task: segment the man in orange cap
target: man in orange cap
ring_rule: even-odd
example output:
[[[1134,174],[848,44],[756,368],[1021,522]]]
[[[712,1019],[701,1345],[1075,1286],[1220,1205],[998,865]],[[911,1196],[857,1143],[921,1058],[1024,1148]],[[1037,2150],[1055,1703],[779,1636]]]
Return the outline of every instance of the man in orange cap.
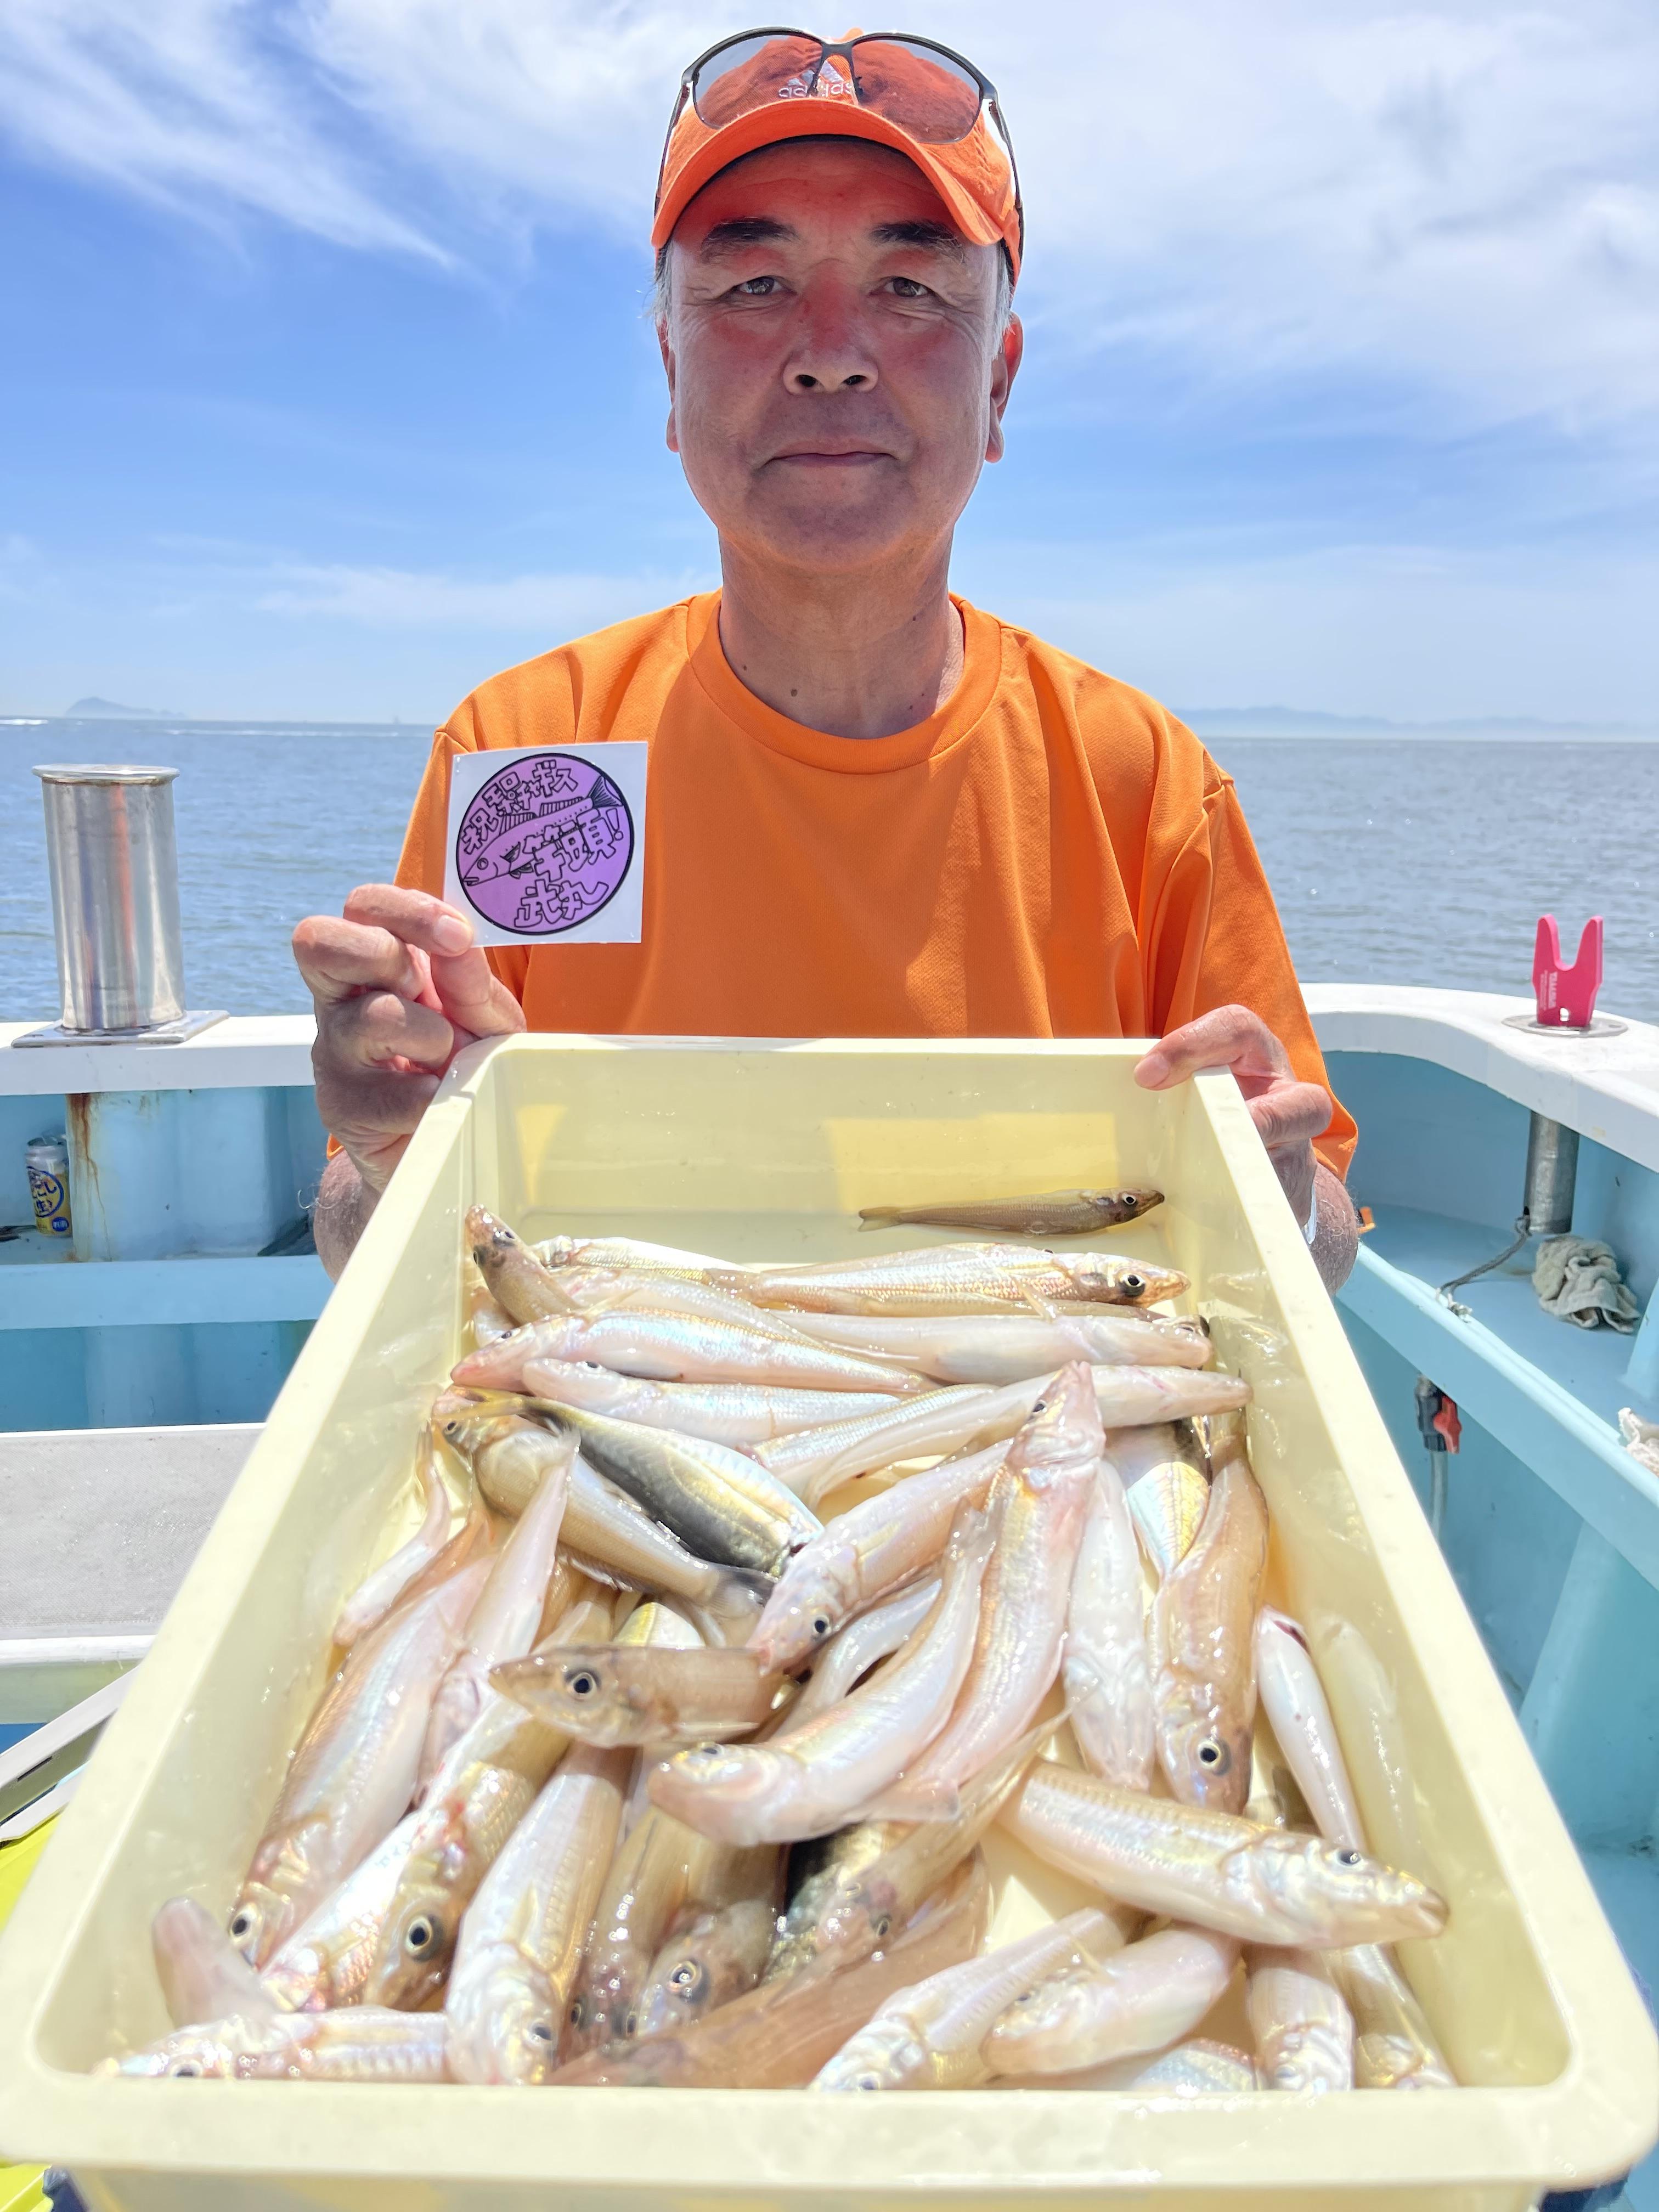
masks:
[[[721,41],[684,71],[661,163],[655,215],[658,325],[670,395],[668,440],[719,536],[722,586],[562,647],[484,683],[438,731],[394,884],[354,891],[342,915],[301,922],[295,951],[318,1006],[318,1103],[337,1142],[315,1212],[319,1252],[338,1270],[456,1048],[476,1036],[516,1030],[766,1036],[1154,1036],[1137,1077],[1162,1088],[1204,1066],[1231,1066],[1328,1284],[1352,1266],[1356,1224],[1342,1182],[1355,1131],[1330,1094],[1276,914],[1232,787],[1191,733],[1151,700],[950,593],[952,532],[985,462],[997,460],[1024,337],[1010,307],[1024,246],[1018,181],[994,87],[969,60],[925,38],[763,32]],[[649,797],[640,941],[475,947],[469,921],[441,900],[451,763],[482,749],[644,741]]]

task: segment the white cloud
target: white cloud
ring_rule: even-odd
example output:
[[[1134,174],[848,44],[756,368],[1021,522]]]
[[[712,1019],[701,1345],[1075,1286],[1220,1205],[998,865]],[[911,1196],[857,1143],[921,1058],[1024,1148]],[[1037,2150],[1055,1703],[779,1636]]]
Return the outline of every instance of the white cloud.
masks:
[[[222,228],[235,214],[254,210],[349,247],[448,258],[395,207],[379,180],[362,176],[343,146],[343,118],[330,115],[304,52],[285,57],[277,25],[262,25],[246,0],[30,0],[0,12],[0,121],[27,152],[100,179],[209,226]]]
[[[1174,399],[1194,384],[1333,387],[1395,416],[1431,404],[1443,427],[1544,413],[1567,425],[1647,416],[1659,397],[1659,150],[1650,95],[1659,74],[1659,19],[1647,0],[1443,0],[1404,8],[1368,0],[1167,0],[1153,9],[1085,9],[1077,0],[1032,0],[1014,24],[991,0],[935,0],[927,27],[978,58],[1001,85],[1020,154],[1033,227],[1028,305],[1048,346],[1080,356],[1133,349],[1168,368]],[[569,0],[37,0],[0,15],[11,129],[35,152],[199,215],[252,208],[353,247],[473,257],[541,227],[595,222],[619,239],[641,240],[664,120],[681,62],[732,22],[728,8]]]
[[[530,574],[495,580],[382,568],[293,563],[280,566],[247,603],[258,613],[342,622],[374,629],[463,629],[477,633],[518,631],[545,641],[576,635],[710,586],[712,576]]]

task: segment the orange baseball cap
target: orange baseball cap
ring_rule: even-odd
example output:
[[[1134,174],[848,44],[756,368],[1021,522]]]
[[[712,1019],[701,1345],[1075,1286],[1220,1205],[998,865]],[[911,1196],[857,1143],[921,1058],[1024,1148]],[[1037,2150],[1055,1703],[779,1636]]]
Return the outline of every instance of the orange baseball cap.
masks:
[[[767,29],[723,40],[687,67],[665,148],[650,240],[655,248],[665,246],[688,204],[718,173],[748,153],[793,137],[843,135],[890,147],[908,157],[933,185],[956,226],[974,244],[1004,246],[1017,279],[1023,253],[1024,219],[1012,154],[993,85],[964,58],[927,39],[849,32],[837,43],[802,33]]]

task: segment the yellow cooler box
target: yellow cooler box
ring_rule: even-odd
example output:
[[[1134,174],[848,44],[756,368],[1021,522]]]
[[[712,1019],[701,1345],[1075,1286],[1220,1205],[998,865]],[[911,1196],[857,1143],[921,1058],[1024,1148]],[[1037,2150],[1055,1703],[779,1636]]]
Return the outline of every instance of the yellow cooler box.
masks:
[[[0,2154],[68,2165],[93,2206],[135,2212],[266,2212],[278,2207],[442,2212],[937,2206],[1358,2207],[1498,2212],[1621,2171],[1647,2150],[1659,2122],[1656,2039],[1600,1910],[1443,1564],[1231,1078],[1155,1096],[1133,1085],[1133,1043],[738,1043],[522,1037],[469,1053],[447,1082],[306,1349],[0,1948]],[[286,1755],[322,1685],[333,1619],[404,1507],[414,1426],[462,1344],[461,1217],[477,1200],[531,1234],[624,1232],[750,1260],[866,1253],[860,1206],[1154,1181],[1166,1204],[1103,1242],[1186,1270],[1225,1364],[1254,1385],[1250,1449],[1273,1513],[1272,1590],[1310,1629],[1376,1853],[1431,1881],[1451,1902],[1448,1932],[1400,1954],[1463,2089],[1309,2096],[1041,2092],[832,2097],[804,2093],[327,2086],[93,2077],[89,2068],[168,2027],[149,1948],[153,1911],[180,1892],[226,1911],[275,1796]],[[1000,1848],[1000,1934],[1060,1897]]]

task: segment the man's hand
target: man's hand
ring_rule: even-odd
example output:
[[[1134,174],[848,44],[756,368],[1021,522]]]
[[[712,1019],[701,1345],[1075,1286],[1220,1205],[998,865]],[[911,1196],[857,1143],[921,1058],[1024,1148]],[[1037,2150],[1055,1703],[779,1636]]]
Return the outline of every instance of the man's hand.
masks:
[[[481,1036],[520,1031],[525,1025],[521,1007],[491,972],[465,917],[441,900],[415,890],[374,884],[352,891],[340,916],[311,916],[299,922],[292,937],[295,957],[316,1006],[317,1035],[313,1058],[319,1115],[343,1149],[351,1173],[335,1161],[326,1171],[317,1211],[319,1254],[337,1274],[456,1052]]]
[[[1325,1088],[1297,1079],[1285,1048],[1259,1016],[1242,1006],[1231,1005],[1215,1010],[1169,1033],[1136,1065],[1135,1079],[1146,1089],[1165,1090],[1202,1070],[1226,1069],[1233,1073],[1299,1224],[1305,1228],[1317,1194],[1319,1217],[1314,1247],[1315,1260],[1328,1289],[1339,1287],[1352,1267],[1358,1232],[1351,1202],[1340,1179],[1317,1162],[1311,1141],[1328,1128],[1334,1103]]]

